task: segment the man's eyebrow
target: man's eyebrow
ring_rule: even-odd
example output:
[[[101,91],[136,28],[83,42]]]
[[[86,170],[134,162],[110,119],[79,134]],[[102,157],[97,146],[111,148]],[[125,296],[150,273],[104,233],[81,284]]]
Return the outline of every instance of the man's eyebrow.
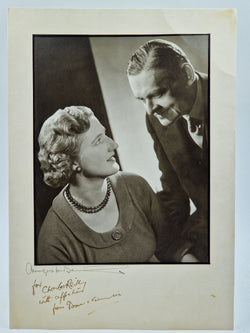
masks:
[[[159,88],[161,87],[157,88],[151,92],[148,96],[149,97],[151,97],[157,94],[159,94],[167,91],[167,89],[165,88]]]
[[[144,98],[140,97],[136,97],[136,99],[140,100],[144,100],[146,98],[150,98],[154,96],[155,95],[166,92],[168,90],[165,88],[157,88],[151,92]]]

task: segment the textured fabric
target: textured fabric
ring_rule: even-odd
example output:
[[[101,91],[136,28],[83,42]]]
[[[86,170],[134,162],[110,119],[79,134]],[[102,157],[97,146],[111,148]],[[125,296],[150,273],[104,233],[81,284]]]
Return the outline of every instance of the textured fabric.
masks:
[[[123,263],[158,262],[154,255],[156,248],[156,236],[161,239],[161,243],[165,245],[165,224],[162,217],[157,198],[151,188],[144,179],[136,175],[120,172],[110,178],[113,190],[115,194],[119,209],[119,217],[117,225],[110,232],[98,233],[87,227],[66,201],[63,194],[63,189],[54,200],[52,205],[42,225],[38,242],[38,264],[45,264],[91,263]],[[117,232],[119,237],[116,240]]]
[[[192,112],[192,116],[199,114],[199,118],[204,122],[203,131],[203,144],[202,149],[194,142],[189,133],[185,119],[181,116],[178,120],[166,127],[162,126],[154,116],[146,115],[146,121],[148,130],[151,135],[154,142],[154,147],[159,163],[159,167],[162,173],[161,180],[163,191],[158,194],[166,219],[169,224],[169,242],[177,246],[177,243],[191,241],[194,246],[192,250],[201,262],[208,262],[208,186],[209,182],[208,165],[208,151],[207,147],[208,133],[208,84],[207,75],[199,73],[197,73],[201,86],[202,91],[198,109]],[[189,216],[190,212],[189,198],[193,201],[197,210],[192,216]],[[183,240],[179,237],[183,234]]]

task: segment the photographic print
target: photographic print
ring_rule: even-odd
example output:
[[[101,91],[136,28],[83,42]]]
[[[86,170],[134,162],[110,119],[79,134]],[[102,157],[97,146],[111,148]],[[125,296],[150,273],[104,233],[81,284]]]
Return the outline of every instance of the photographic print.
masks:
[[[69,329],[93,328],[112,329],[231,329],[233,324],[234,196],[234,159],[235,47],[235,12],[231,10],[58,10],[11,9],[9,13],[9,77],[10,201],[10,328]]]
[[[36,264],[122,263],[177,263],[186,262],[209,263],[209,44],[209,35],[117,36],[79,36],[33,35],[34,112],[34,178]],[[95,156],[94,165],[82,165],[83,173],[79,165],[79,156],[73,156],[76,151],[69,151],[72,144],[79,144],[79,133],[70,132],[69,127],[74,125],[76,120],[66,115],[76,112],[84,115],[85,110],[78,106],[89,107],[106,131],[106,136],[113,141],[100,140],[101,151],[95,150],[96,145],[92,145]],[[142,82],[146,102],[136,103],[137,87],[137,78]],[[140,74],[155,75],[160,69],[162,73],[149,85],[148,77],[140,79]],[[92,200],[95,209],[83,209],[81,202]],[[135,54],[150,48],[142,61],[138,61]],[[111,166],[101,165],[102,157],[106,160],[112,156]],[[109,194],[104,179],[113,181]],[[158,63],[147,65],[151,57],[159,58]],[[170,122],[166,126],[156,115]],[[77,130],[83,133],[89,130],[87,126]],[[152,103],[151,109],[143,107],[144,103]],[[86,186],[90,186],[88,196],[84,196]],[[78,200],[71,195],[71,190],[78,194]],[[63,114],[49,118],[59,110]],[[77,165],[68,165],[75,157]],[[46,119],[50,123],[45,127],[41,128]],[[134,74],[135,66],[142,66]],[[151,189],[145,182],[151,183]],[[40,148],[38,141],[40,131]],[[151,143],[148,134],[152,135]],[[98,182],[99,192],[96,187]]]

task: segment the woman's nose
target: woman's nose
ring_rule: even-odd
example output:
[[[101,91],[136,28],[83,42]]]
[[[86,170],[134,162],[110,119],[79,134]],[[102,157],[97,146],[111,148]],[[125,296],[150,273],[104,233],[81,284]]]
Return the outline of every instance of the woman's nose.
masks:
[[[119,146],[116,142],[112,140],[114,145],[114,148],[112,149],[116,150]]]
[[[109,151],[116,150],[119,146],[113,139],[109,138]]]

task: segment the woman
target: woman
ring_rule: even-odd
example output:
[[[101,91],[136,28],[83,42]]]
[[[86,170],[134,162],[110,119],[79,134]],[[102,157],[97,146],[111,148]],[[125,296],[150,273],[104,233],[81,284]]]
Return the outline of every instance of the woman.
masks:
[[[39,139],[40,152],[38,156],[44,176],[45,183],[52,187],[64,187],[55,199],[42,225],[38,241],[38,264],[98,263],[125,263],[158,262],[156,255],[156,234],[163,226],[162,219],[157,200],[152,190],[145,180],[137,175],[120,172],[114,154],[118,146],[114,141],[105,134],[105,129],[100,123],[89,108],[81,106],[71,106],[57,112],[45,121],[40,132]]]

